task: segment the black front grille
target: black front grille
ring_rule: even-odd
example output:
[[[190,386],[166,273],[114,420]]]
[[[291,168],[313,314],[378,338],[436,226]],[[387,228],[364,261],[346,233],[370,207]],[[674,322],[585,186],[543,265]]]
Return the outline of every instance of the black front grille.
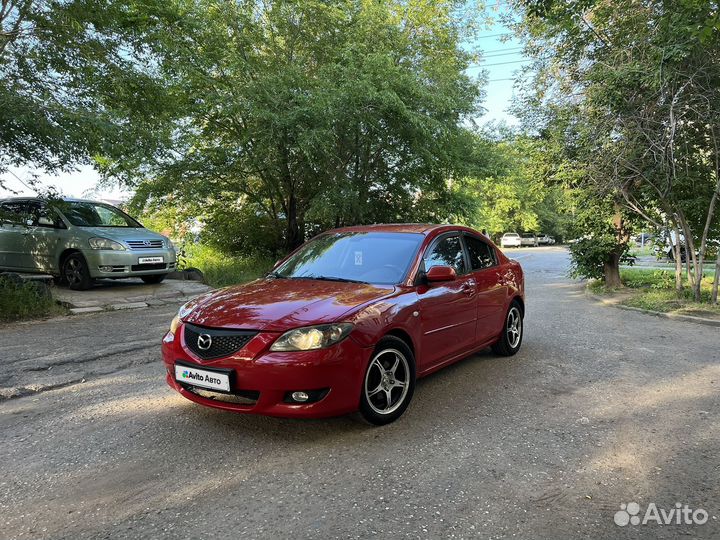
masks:
[[[258,332],[250,330],[237,330],[211,329],[199,327],[186,322],[184,330],[184,337],[185,345],[196,355],[202,359],[210,359],[228,356],[242,349]],[[209,336],[210,343],[209,347],[201,348],[199,342],[200,336]],[[207,344],[208,338],[203,338],[202,343]]]
[[[164,263],[155,263],[153,264],[142,264],[132,265],[131,268],[132,271],[140,271],[159,270],[163,270],[167,269],[167,265]]]
[[[256,404],[259,399],[260,393],[257,391],[246,391],[240,390],[229,393],[216,392],[201,388],[183,384],[182,386],[188,391],[205,398],[228,403],[251,406]]]

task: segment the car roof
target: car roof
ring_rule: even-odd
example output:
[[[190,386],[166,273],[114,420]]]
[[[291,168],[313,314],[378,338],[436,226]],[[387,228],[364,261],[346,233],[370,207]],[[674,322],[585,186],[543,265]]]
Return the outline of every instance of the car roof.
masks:
[[[48,199],[43,197],[31,196],[18,196],[16,197],[1,198],[0,202],[8,202],[37,201],[45,201]],[[98,204],[110,204],[105,202],[88,199],[85,199],[69,197],[59,197],[55,200],[61,200],[67,202],[80,202]]]
[[[343,232],[380,232],[403,233],[413,233],[427,235],[438,232],[453,231],[464,231],[476,234],[480,233],[468,227],[458,225],[440,224],[406,223],[398,223],[396,224],[376,224],[370,225],[352,226],[334,229],[326,231],[326,233]]]

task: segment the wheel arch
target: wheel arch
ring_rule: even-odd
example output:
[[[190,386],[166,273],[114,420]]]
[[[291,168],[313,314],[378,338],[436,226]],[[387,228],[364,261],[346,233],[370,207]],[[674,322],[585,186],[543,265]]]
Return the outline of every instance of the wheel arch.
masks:
[[[525,304],[523,299],[520,295],[516,295],[512,298],[511,303],[516,301],[519,305],[523,316],[524,318],[525,312]]]
[[[62,251],[59,257],[59,261],[58,268],[59,273],[62,273],[62,266],[67,258],[71,255],[75,253],[79,253],[84,257],[83,253],[79,249],[75,248],[67,248]]]
[[[393,328],[384,335],[387,336],[392,336],[397,338],[403,341],[410,349],[417,362],[417,355],[415,346],[411,337],[406,331],[400,328]]]

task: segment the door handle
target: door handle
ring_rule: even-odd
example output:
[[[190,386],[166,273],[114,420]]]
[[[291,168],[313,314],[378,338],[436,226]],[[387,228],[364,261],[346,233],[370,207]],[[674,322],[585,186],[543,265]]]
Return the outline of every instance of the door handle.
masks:
[[[465,294],[471,296],[475,294],[475,289],[473,285],[468,283],[464,283],[461,287],[460,290]]]

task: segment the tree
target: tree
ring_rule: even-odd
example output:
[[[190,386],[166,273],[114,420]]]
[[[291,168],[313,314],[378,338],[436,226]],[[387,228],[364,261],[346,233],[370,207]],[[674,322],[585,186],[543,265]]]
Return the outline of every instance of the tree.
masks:
[[[132,49],[142,49],[134,26],[138,21],[134,3],[97,0],[61,0],[48,2],[39,0],[5,0],[0,3],[0,175],[10,166],[26,166],[51,172],[70,169],[78,163],[92,163],[95,155],[113,156],[115,152],[132,145],[150,152],[158,135],[153,127],[162,107],[158,107],[157,94],[142,54],[127,54]],[[133,104],[132,111],[125,106]]]
[[[560,2],[544,1],[522,1],[524,12],[523,27],[528,37],[528,49],[538,56],[539,75],[535,80],[534,102],[551,110],[573,111],[574,125],[566,132],[568,145],[584,149],[579,158],[586,166],[588,187],[616,195],[614,200],[658,227],[675,229],[684,236],[688,255],[688,272],[696,299],[700,300],[700,283],[710,235],[716,228],[720,172],[718,168],[720,81],[720,30],[716,5],[696,0],[637,2],[629,0],[607,3],[594,1]],[[680,288],[682,267],[677,266],[677,283]]]
[[[138,188],[139,202],[171,196],[201,207],[211,215],[217,207],[242,216],[242,221],[267,228],[273,238],[282,238],[285,250],[294,248],[315,230],[337,225],[383,221],[437,219],[450,208],[452,179],[461,177],[473,141],[462,122],[478,110],[479,85],[463,73],[472,57],[459,46],[464,30],[454,15],[455,3],[423,0],[389,2],[304,0],[293,2],[172,3],[174,13],[158,13],[157,7],[144,13],[145,33],[155,40],[146,44],[154,60],[151,72],[155,86],[164,89],[163,110],[170,111],[159,130],[158,150],[151,154],[143,149],[125,148],[124,154],[103,162],[103,172]],[[249,232],[230,227],[247,244]]]

